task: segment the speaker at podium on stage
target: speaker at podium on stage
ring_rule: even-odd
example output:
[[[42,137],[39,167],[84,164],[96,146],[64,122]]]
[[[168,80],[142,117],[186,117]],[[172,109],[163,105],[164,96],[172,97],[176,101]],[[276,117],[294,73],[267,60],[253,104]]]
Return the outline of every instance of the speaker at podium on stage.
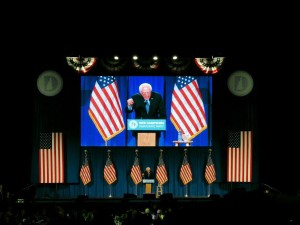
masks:
[[[152,91],[152,86],[148,83],[142,83],[139,87],[139,92],[131,96],[131,98],[127,99],[127,105],[125,109],[126,113],[130,113],[135,112],[135,120],[129,119],[127,121],[127,126],[128,130],[132,130],[133,137],[136,137],[136,142],[137,146],[158,146],[161,131],[166,130],[165,126],[166,114],[166,108],[161,94],[157,92]]]
[[[152,185],[153,185],[155,181],[154,178],[154,174],[150,167],[146,167],[146,169],[144,173],[142,173],[143,179],[143,184],[145,184],[145,194],[151,194],[152,192]]]

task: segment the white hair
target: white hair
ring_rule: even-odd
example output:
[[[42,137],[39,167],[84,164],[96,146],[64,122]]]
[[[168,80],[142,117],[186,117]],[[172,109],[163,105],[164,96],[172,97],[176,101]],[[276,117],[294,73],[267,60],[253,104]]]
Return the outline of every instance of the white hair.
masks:
[[[152,87],[151,84],[147,83],[142,83],[139,87],[139,91],[141,94],[143,87],[149,87],[150,91],[152,91]]]

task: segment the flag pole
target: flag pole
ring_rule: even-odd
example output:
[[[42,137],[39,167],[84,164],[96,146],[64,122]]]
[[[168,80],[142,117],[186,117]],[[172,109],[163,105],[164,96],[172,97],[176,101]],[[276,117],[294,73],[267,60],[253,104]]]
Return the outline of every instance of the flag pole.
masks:
[[[111,191],[112,193],[111,185],[109,185],[110,189],[109,199],[110,198],[112,197]]]
[[[184,197],[186,197],[187,199],[188,195],[188,186],[187,186],[190,181],[188,182],[184,181],[185,185],[184,184],[185,188],[185,193]],[[184,159],[182,160],[184,160],[182,165],[183,167],[183,164],[188,163],[186,162],[187,160],[186,156],[187,158],[187,152],[186,154],[187,150],[185,147],[184,152]],[[181,171],[180,172],[181,174]]]
[[[210,184],[208,184],[208,197],[210,197]],[[209,157],[211,157],[211,155],[212,149],[207,150],[209,151]]]
[[[163,184],[159,184],[158,186],[160,186],[160,194],[164,193],[163,192]],[[160,158],[162,158],[163,150],[164,149],[160,149]]]
[[[138,195],[137,192],[137,183],[135,186],[135,190],[136,196]],[[138,155],[138,149],[135,150],[136,156],[137,158]]]
[[[186,183],[185,188],[186,190],[185,197],[188,197],[188,185]]]
[[[137,183],[135,186],[135,191],[137,197]]]
[[[85,160],[86,163],[87,155],[87,151],[85,148],[84,152],[84,156]],[[84,196],[87,196],[87,189],[85,184],[84,187]]]
[[[185,197],[188,197],[188,187],[186,183],[185,186],[185,191],[186,189]],[[184,152],[185,157],[187,154],[187,152],[186,154],[187,150],[185,147]]]
[[[112,193],[111,183],[110,185],[109,183],[110,195],[109,193],[109,198],[113,197],[112,196],[111,192]],[[108,160],[110,158],[110,154],[111,150],[109,149],[107,150],[108,156]],[[107,146],[107,141],[105,141],[105,146]]]

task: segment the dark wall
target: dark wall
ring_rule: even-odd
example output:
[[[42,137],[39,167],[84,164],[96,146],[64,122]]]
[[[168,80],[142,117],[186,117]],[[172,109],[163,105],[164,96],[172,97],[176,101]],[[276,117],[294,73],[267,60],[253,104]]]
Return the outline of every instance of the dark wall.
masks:
[[[246,47],[245,49],[221,50],[221,54],[227,57],[224,67],[219,73],[214,75],[213,123],[214,139],[220,149],[226,147],[226,137],[225,132],[229,129],[240,129],[242,125],[246,125],[255,130],[255,138],[256,158],[259,164],[259,182],[267,183],[284,191],[293,192],[299,188],[299,167],[296,161],[298,141],[297,132],[292,132],[287,125],[294,125],[293,128],[297,129],[297,113],[295,97],[297,86],[288,76],[293,76],[296,72],[288,73],[279,71],[280,59],[268,60],[262,60],[258,53]],[[59,105],[53,103],[52,107],[57,107],[58,122],[64,127],[68,127],[74,132],[74,136],[78,135],[76,128],[77,114],[60,115],[59,110],[72,109],[76,110],[78,104],[75,97],[74,86],[78,87],[78,76],[74,73],[63,73],[71,70],[66,64],[64,57],[70,54],[77,54],[79,50],[69,47],[60,49],[45,48],[36,50],[27,54],[18,55],[17,60],[11,56],[4,75],[7,80],[3,86],[7,88],[2,90],[4,98],[3,105],[4,138],[6,146],[2,149],[4,162],[1,166],[1,180],[7,189],[17,192],[31,182],[31,169],[32,149],[36,147],[36,140],[32,137],[37,123],[49,123],[50,127],[53,121],[37,121],[36,115],[35,101],[38,97],[41,101],[44,97],[39,94],[36,85],[36,79],[41,72],[48,69],[61,71],[64,78],[64,90],[61,94],[62,98]],[[233,96],[227,89],[227,77],[236,70],[247,70],[254,78],[254,89],[248,96],[242,97]],[[109,52],[91,48],[84,48],[85,53],[97,54],[101,57]],[[180,48],[179,51],[186,55],[196,55],[199,49],[188,49]],[[163,55],[168,55],[173,50],[167,49],[166,51],[160,50]],[[123,53],[132,54],[133,50],[126,49]],[[205,54],[210,53],[204,48]],[[152,51],[147,48],[147,53]],[[65,98],[70,99],[65,102]]]

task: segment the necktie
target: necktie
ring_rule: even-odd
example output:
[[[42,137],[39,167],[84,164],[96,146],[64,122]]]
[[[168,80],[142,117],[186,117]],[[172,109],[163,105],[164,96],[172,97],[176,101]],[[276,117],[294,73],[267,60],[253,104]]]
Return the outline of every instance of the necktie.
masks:
[[[147,115],[149,112],[149,108],[150,104],[149,100],[146,100],[146,107]]]

